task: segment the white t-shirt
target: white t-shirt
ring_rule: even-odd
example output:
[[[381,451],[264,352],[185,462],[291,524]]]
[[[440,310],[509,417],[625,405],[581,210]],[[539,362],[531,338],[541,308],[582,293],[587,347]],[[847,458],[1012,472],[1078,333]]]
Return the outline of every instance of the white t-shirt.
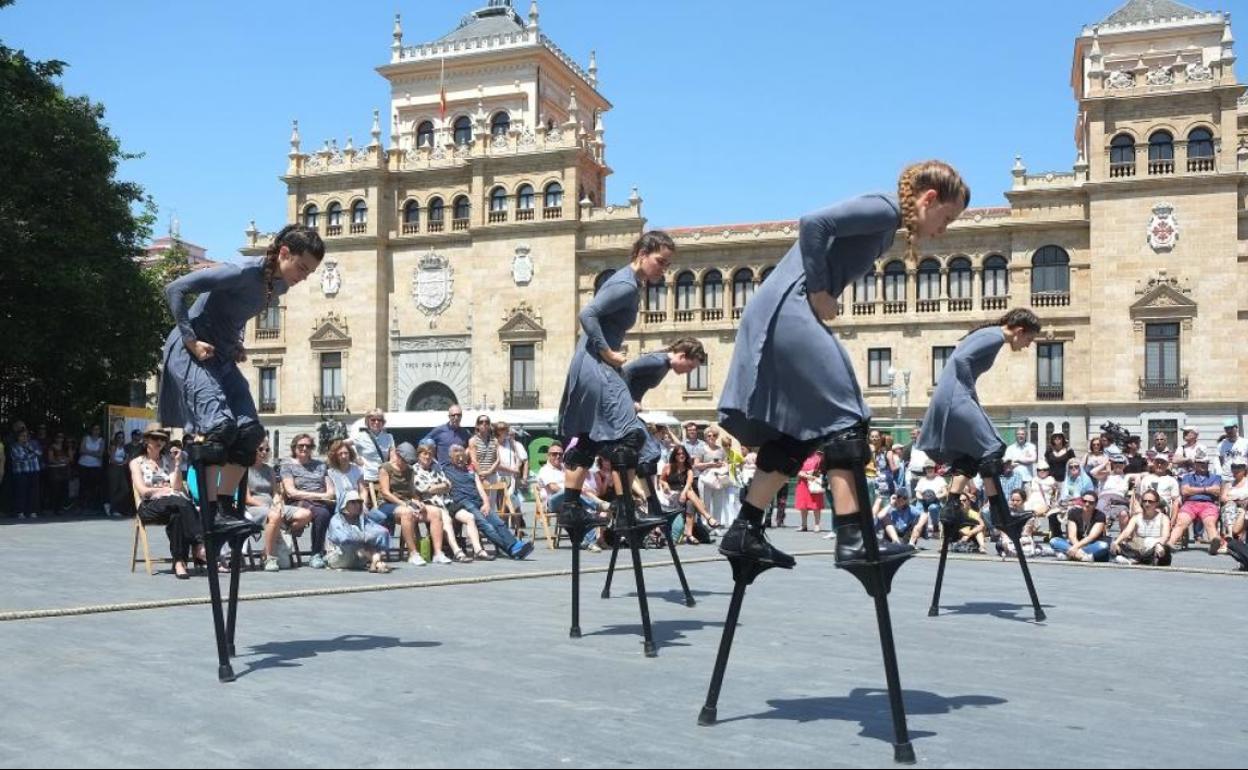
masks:
[[[1166,505],[1167,512],[1172,516],[1177,510],[1176,504],[1180,497],[1180,486],[1177,478],[1169,475],[1157,475],[1152,473],[1143,475],[1138,490],[1141,494],[1146,489],[1152,489],[1156,491]]]
[[[1033,512],[1040,511],[1047,511],[1052,505],[1055,498],[1058,482],[1051,475],[1043,478],[1036,478],[1027,483],[1026,488],[1027,497],[1025,505],[1028,510]]]
[[[565,473],[564,469],[555,468],[551,463],[548,462],[543,465],[538,474],[539,490],[543,503],[547,503],[551,494],[548,489],[548,485],[553,483],[558,485],[559,490],[563,489],[565,485]]]
[[[1100,489],[1101,493],[1120,495],[1126,497],[1128,489],[1128,480],[1126,476],[1121,474],[1114,475],[1112,474],[1105,478]]]
[[[923,476],[923,467],[930,458],[924,451],[915,447],[911,449],[911,455],[908,467],[910,476],[918,477]]]
[[[85,436],[81,445],[81,450],[78,461],[78,465],[82,467],[93,468],[101,468],[103,465],[103,458],[105,446],[105,440],[103,436],[97,437]],[[88,454],[89,451],[95,454]]]
[[[916,481],[914,492],[915,498],[920,502],[924,502],[924,496],[927,491],[931,491],[938,499],[947,494],[948,485],[945,479],[939,476],[930,479],[925,476]]]
[[[1227,438],[1223,438],[1218,444],[1218,456],[1221,466],[1221,473],[1228,481],[1233,477],[1230,465],[1231,458],[1248,458],[1248,438],[1242,437],[1233,442]]]
[[[1037,460],[1037,453],[1036,446],[1030,442],[1026,442],[1021,446],[1016,442],[1007,447],[1004,454],[1004,460],[1014,463],[1016,467],[1024,469],[1025,480],[1029,480],[1034,477],[1034,466]]]
[[[353,443],[357,456],[361,463],[364,479],[371,482],[378,481],[378,477],[380,465],[390,460],[390,454],[395,444],[393,436],[384,430],[375,435],[366,430],[358,433],[353,439]],[[378,454],[379,447],[384,456]]]

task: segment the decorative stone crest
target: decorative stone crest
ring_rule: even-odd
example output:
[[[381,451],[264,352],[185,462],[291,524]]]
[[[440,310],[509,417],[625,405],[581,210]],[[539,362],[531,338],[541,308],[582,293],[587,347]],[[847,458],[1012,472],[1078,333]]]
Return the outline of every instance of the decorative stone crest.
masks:
[[[1191,298],[1192,289],[1189,284],[1169,275],[1165,269],[1161,269],[1155,277],[1136,283],[1135,293],[1138,298],[1129,308],[1129,313],[1134,323],[1135,331],[1143,331],[1145,322],[1164,321],[1176,321],[1182,323],[1184,329],[1191,329],[1193,320],[1197,316],[1198,310],[1197,303]]]
[[[1150,247],[1157,252],[1169,251],[1173,249],[1179,236],[1179,227],[1173,213],[1174,209],[1173,205],[1163,201],[1152,208],[1153,214],[1147,226],[1147,236]]]
[[[1106,87],[1111,90],[1124,89],[1134,87],[1135,83],[1135,77],[1132,72],[1124,70],[1116,70],[1109,75],[1106,80]]]
[[[1202,62],[1191,62],[1186,67],[1186,79],[1190,82],[1203,82],[1213,80],[1213,73],[1211,68]]]
[[[499,330],[499,336],[502,341],[509,343],[540,343],[545,339],[546,333],[541,317],[535,309],[526,302],[522,301],[513,308],[503,313],[503,324]]]
[[[319,319],[314,323],[313,332],[308,339],[313,349],[340,349],[350,347],[351,339],[347,322],[335,313],[331,311]]]
[[[327,257],[322,267],[321,289],[325,297],[331,297],[336,296],[341,287],[341,275],[338,269],[337,261],[332,257]]]
[[[412,289],[414,298],[420,310],[428,315],[439,315],[448,307],[452,299],[453,281],[453,272],[448,259],[431,251],[422,258],[414,272]]]
[[[1146,78],[1148,84],[1155,86],[1174,84],[1174,76],[1170,67],[1166,66],[1160,66],[1149,71]]]
[[[512,267],[513,279],[517,285],[527,285],[532,281],[534,273],[534,264],[530,254],[530,247],[526,244],[520,244],[516,246]]]

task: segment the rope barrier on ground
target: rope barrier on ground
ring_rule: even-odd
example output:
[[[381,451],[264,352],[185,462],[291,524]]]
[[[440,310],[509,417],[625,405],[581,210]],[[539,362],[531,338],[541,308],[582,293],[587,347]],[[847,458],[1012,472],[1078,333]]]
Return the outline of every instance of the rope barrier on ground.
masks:
[[[395,583],[264,592],[253,594],[240,594],[239,601],[263,601],[453,586],[568,576],[572,570],[568,569],[522,573],[510,573]],[[201,605],[210,604],[209,597],[185,598],[115,603],[79,607],[8,611],[0,612],[0,622],[67,617]],[[1065,567],[1069,566],[1097,569],[1128,570],[1222,576],[1236,578],[1248,577],[1248,572],[1192,567],[1155,567],[1140,565],[1124,565],[1036,559],[1028,563]],[[724,557],[718,556],[682,558],[682,564],[697,564],[725,561]],[[948,554],[950,560],[993,563],[998,561],[970,555]],[[832,548],[793,552],[795,556],[828,556],[836,553]],[[582,567],[581,574],[596,574],[608,572],[608,566]],[[657,560],[642,564],[647,569],[673,565],[672,560]],[[917,557],[927,559],[938,558],[938,552],[919,552]]]

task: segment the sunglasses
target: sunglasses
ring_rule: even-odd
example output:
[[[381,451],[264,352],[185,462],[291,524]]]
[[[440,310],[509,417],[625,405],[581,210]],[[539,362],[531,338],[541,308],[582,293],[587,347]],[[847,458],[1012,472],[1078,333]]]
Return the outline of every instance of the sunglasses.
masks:
[[[1083,499],[1082,502],[1086,505],[1095,505],[1096,501],[1094,500]]]
[[[557,451],[553,451],[555,452],[548,452],[548,457],[557,457],[562,455],[564,453]]]
[[[313,444],[306,443],[296,444],[296,449],[311,449],[313,446]]]
[[[1158,501],[1149,499],[1145,499],[1141,502],[1145,505],[1156,505]]]
[[[489,425],[490,421],[488,419],[484,419],[482,420],[478,420],[476,424],[479,425]]]
[[[369,418],[369,422],[382,423],[384,424],[386,422],[384,418]]]

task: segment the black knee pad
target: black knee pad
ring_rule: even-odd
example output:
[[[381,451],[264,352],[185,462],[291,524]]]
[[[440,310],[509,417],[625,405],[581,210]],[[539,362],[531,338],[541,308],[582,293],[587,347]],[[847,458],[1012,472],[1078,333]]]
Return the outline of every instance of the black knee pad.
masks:
[[[980,470],[981,461],[966,455],[961,455],[951,461],[950,465],[954,473],[969,478],[973,478]]]
[[[772,441],[761,446],[756,459],[756,466],[758,471],[783,473],[786,477],[793,477],[800,469],[802,464],[809,453],[803,451],[802,447],[795,447],[782,442]]]
[[[564,458],[565,467],[571,470],[592,467],[596,458],[599,446],[597,442],[592,441],[585,435],[577,437],[575,445],[571,448],[565,449]]]
[[[832,470],[853,470],[864,467],[872,459],[871,450],[868,441],[868,428],[865,422],[829,436],[823,448],[824,457],[822,469],[826,472]]]
[[[606,455],[611,462],[613,469],[618,471],[635,470],[637,467],[639,458],[637,449],[622,441],[615,444],[608,449]]]
[[[262,425],[257,422],[248,422],[237,429],[234,440],[227,448],[227,459],[229,463],[246,467],[254,465],[259,447],[266,437],[266,433]]]
[[[215,426],[202,436],[201,440],[191,442],[188,451],[192,463],[202,463],[209,466],[218,466],[227,464],[229,460],[229,448],[236,439],[238,431],[237,425],[234,420],[230,419]]]
[[[985,478],[991,478],[999,484],[999,480],[1004,472],[1003,455],[994,455],[980,460],[978,468],[979,474]]]
[[[638,463],[637,470],[637,474],[644,479],[650,479],[657,476],[657,472],[658,463],[656,459],[651,461],[642,461]]]

